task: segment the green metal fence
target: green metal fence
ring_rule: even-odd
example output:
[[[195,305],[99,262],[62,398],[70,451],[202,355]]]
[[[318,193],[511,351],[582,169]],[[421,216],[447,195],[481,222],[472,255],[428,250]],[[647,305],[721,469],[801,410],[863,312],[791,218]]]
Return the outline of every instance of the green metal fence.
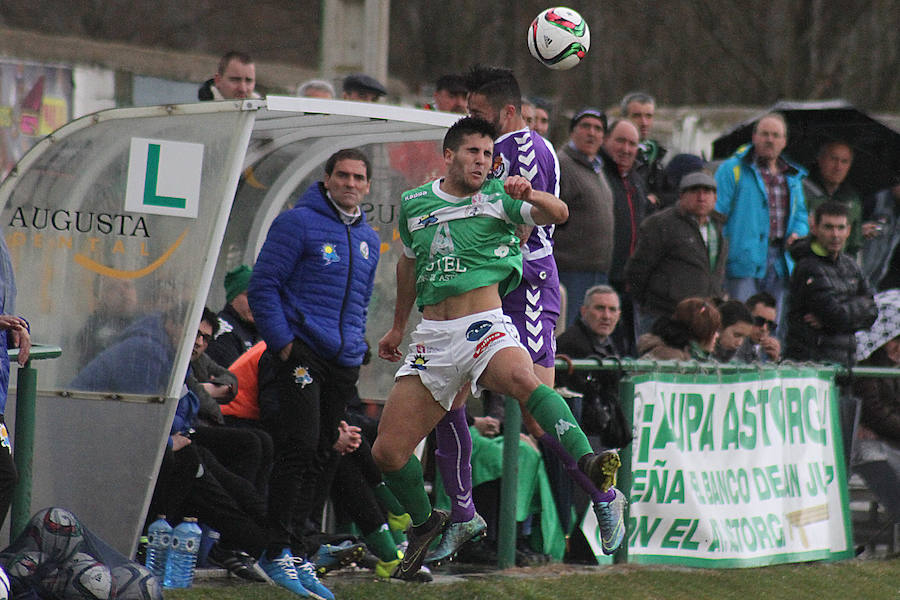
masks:
[[[642,373],[708,374],[763,373],[786,368],[809,366],[795,363],[769,364],[706,363],[695,361],[662,361],[642,359],[601,359],[588,359],[556,360],[556,371],[621,371],[623,375],[619,384],[619,397],[626,415],[633,415],[634,387],[631,376]],[[515,567],[515,551],[516,525],[515,516],[519,434],[521,429],[521,414],[516,399],[507,398],[505,406],[503,473],[498,540],[498,567],[503,568]],[[832,371],[835,376],[848,375],[855,377],[900,377],[900,368],[868,367],[856,367],[850,370],[838,365],[813,365],[819,371]],[[630,445],[620,451],[623,466],[618,476],[618,487],[623,490],[630,490],[632,483],[630,468],[632,451]],[[627,562],[627,542],[623,544],[614,557],[615,562]]]
[[[12,500],[10,528],[10,539],[14,539],[25,527],[30,518],[35,429],[36,423],[37,369],[32,366],[32,361],[53,359],[62,355],[62,349],[56,346],[34,345],[31,350],[29,359],[23,367],[19,367],[17,376],[14,447],[13,455],[19,478]],[[18,356],[18,349],[11,349],[9,353],[11,362],[15,363]]]

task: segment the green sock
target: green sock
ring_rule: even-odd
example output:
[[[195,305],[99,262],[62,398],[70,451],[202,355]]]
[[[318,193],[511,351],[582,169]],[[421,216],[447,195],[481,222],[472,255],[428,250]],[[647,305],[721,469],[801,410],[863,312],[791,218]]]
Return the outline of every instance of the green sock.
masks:
[[[385,483],[383,481],[373,488],[374,495],[384,510],[395,515],[403,515],[406,511]]]
[[[398,558],[398,550],[394,543],[393,538],[386,523],[377,530],[365,536],[364,539],[370,551],[378,557],[381,561],[389,562]]]
[[[557,438],[569,454],[577,460],[583,456],[593,452],[588,440],[584,433],[577,423],[564,399],[550,387],[542,384],[533,391],[525,406],[541,427],[549,434]]]
[[[390,531],[396,545],[398,545],[407,540],[405,532],[411,521],[411,519],[408,513],[404,513],[398,516],[388,511],[388,518],[387,520]]]
[[[383,472],[384,481],[412,519],[413,526],[421,525],[428,519],[432,511],[432,507],[425,490],[421,464],[414,454],[400,470],[389,472]]]

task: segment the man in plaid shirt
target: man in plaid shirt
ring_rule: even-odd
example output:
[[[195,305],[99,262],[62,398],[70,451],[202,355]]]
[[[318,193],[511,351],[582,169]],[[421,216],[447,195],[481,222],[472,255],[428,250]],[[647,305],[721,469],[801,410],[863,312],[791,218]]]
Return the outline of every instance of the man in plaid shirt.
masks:
[[[802,180],[808,174],[802,167],[787,160],[782,154],[787,142],[787,127],[782,114],[771,113],[762,117],[755,125],[751,144],[743,146],[719,167],[715,177],[718,184],[716,210],[726,217],[724,236],[729,239],[730,248],[726,270],[726,289],[731,297],[743,301],[762,290],[776,297],[779,314],[784,314],[783,305],[793,263],[786,250],[795,240],[808,234],[807,211],[803,194]]]

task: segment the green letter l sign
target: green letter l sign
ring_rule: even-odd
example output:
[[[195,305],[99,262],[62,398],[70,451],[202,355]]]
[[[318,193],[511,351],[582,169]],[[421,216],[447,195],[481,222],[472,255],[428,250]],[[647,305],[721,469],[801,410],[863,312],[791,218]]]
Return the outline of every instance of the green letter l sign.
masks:
[[[184,209],[186,206],[186,198],[163,196],[157,195],[157,190],[160,150],[160,144],[149,143],[147,153],[147,163],[145,177],[143,203],[147,205]]]

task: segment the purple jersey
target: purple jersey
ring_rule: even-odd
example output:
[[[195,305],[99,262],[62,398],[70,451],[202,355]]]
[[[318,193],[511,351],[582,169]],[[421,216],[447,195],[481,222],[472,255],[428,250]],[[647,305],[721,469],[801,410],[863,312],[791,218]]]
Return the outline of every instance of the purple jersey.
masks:
[[[553,242],[552,237],[555,225],[534,226],[530,236],[522,248],[523,260],[523,277],[520,286],[503,298],[503,309],[519,327],[518,313],[531,314],[552,313],[554,321],[560,310],[559,280],[553,253]],[[526,128],[502,135],[494,142],[494,156],[491,177],[504,180],[510,175],[518,175],[528,178],[535,190],[544,191],[559,197],[559,164],[554,148],[538,134]],[[528,336],[522,340],[535,360],[538,355],[549,356],[552,365],[553,350],[545,341],[552,338],[553,332],[538,331],[534,337]],[[535,321],[530,329],[543,328]]]

